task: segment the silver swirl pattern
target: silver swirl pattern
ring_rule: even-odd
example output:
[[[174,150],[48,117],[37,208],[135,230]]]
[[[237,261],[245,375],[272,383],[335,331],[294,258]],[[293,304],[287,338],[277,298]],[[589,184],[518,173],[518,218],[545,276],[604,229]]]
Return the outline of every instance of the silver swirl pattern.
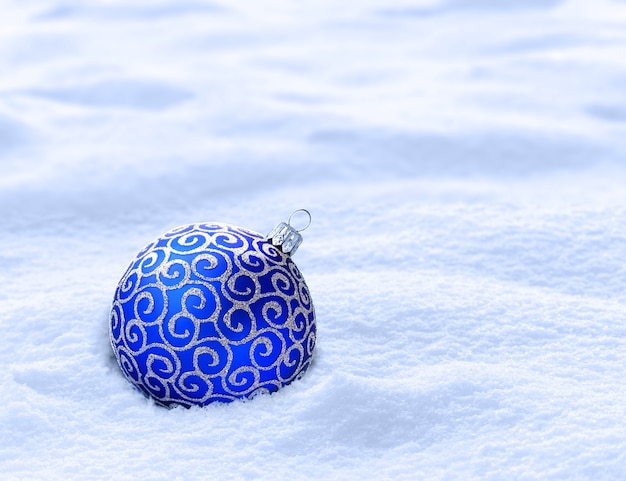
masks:
[[[165,406],[182,405],[187,407],[254,397],[257,393],[271,393],[302,375],[310,366],[316,339],[315,312],[309,291],[302,275],[289,256],[276,249],[259,234],[226,224],[205,223],[182,226],[171,230],[145,247],[130,264],[116,290],[110,316],[110,342],[124,376],[141,391]]]

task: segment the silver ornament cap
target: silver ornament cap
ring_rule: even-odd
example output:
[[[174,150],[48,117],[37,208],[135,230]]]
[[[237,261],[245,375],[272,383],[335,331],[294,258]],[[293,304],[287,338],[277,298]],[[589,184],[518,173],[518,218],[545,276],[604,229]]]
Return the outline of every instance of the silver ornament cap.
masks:
[[[287,222],[281,222],[266,236],[266,240],[270,242],[273,245],[279,248],[282,252],[291,256],[295,253],[302,242],[303,238],[300,232],[304,231],[311,223],[311,215],[309,211],[305,209],[300,209],[293,212],[290,216]],[[306,225],[298,230],[291,225],[292,218],[299,213],[307,214],[308,219]]]

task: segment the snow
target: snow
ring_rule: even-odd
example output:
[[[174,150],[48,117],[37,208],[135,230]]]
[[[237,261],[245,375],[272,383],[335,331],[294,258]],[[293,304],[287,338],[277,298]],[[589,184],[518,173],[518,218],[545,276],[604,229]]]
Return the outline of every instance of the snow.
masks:
[[[626,470],[626,168],[625,157],[626,2],[615,0],[477,0],[245,1],[5,0],[0,19],[0,321],[3,337],[0,359],[0,469],[4,479],[461,479],[465,480],[556,479],[618,480]],[[310,209],[314,219],[294,260],[307,280],[317,310],[318,342],[313,366],[302,379],[274,394],[239,403],[167,411],[140,396],[122,376],[108,344],[108,313],[116,284],[133,256],[152,239],[180,224],[217,220],[265,233],[299,207]]]

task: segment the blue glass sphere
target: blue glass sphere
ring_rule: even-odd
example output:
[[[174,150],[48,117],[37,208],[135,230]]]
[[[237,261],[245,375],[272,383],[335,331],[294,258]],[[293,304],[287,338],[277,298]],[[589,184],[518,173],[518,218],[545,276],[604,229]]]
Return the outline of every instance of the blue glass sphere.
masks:
[[[272,393],[302,375],[310,365],[316,338],[315,312],[308,288],[302,275],[290,257],[258,234],[235,226],[212,223],[188,225],[173,229],[151,243],[136,256],[121,279],[115,293],[110,319],[110,341],[119,365],[126,378],[140,390],[160,404],[191,406],[249,398],[261,392]]]

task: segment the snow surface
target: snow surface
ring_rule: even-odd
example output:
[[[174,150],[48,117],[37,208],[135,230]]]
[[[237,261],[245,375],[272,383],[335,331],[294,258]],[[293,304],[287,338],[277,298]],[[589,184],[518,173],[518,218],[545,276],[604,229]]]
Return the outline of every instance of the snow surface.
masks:
[[[0,13],[0,320],[2,335],[0,382],[0,470],[2,479],[222,480],[227,479],[459,479],[463,480],[564,479],[617,480],[626,477],[626,90],[626,2],[615,0],[265,0],[261,1],[145,0],[4,0]],[[300,206],[311,210],[314,221],[294,259],[305,276],[315,302],[319,334],[315,363],[303,378],[275,394],[245,402],[169,411],[146,400],[122,377],[108,344],[108,312],[116,285],[131,258],[148,242],[177,224],[220,220],[264,233]]]

